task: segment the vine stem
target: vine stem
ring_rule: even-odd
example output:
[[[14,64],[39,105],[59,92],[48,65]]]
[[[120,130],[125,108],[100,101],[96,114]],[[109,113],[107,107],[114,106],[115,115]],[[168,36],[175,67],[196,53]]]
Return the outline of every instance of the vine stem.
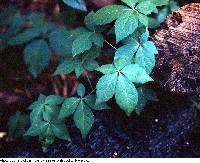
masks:
[[[103,40],[114,49],[117,50],[117,48],[115,47],[110,43],[106,40]]]

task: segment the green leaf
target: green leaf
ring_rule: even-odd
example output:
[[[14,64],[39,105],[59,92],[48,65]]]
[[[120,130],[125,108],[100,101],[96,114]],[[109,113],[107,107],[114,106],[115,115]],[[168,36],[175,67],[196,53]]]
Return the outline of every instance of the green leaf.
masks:
[[[85,88],[83,84],[79,84],[77,90],[77,92],[78,96],[83,97],[85,94]]]
[[[48,127],[46,122],[42,121],[38,121],[34,123],[32,123],[32,124],[30,128],[29,128],[25,134],[25,136],[38,136],[39,135]]]
[[[134,109],[134,108],[137,104],[138,100],[138,93],[134,85],[126,78],[121,74],[120,74],[117,81],[116,88],[116,92],[115,96],[116,102],[120,107],[123,111],[124,110],[129,117]]]
[[[82,102],[78,105],[76,112],[75,110],[74,119],[75,124],[80,130],[83,138],[87,138],[86,137],[92,126],[94,122],[94,116],[92,112],[89,107]]]
[[[117,20],[116,19],[115,25],[116,41],[117,43],[128,36],[129,35],[133,33],[138,26],[138,19],[137,15],[133,11],[127,10],[128,11],[124,11],[123,14],[121,14]]]
[[[104,47],[103,46],[104,39],[102,34],[98,33],[93,33],[89,38],[91,42],[93,42],[96,46],[100,47]]]
[[[65,61],[58,65],[57,69],[56,70],[53,75],[67,74],[71,73],[74,69],[75,68],[75,64],[73,60],[65,60]]]
[[[29,65],[29,70],[35,78],[36,78],[38,74],[39,74],[46,68],[50,61],[50,57],[51,53],[47,44],[44,40],[38,40],[36,41],[35,41],[26,46],[26,48],[24,50],[24,57],[25,63]]]
[[[25,129],[28,123],[28,116],[24,114],[19,111],[16,111],[15,115],[13,115],[9,118],[8,125],[8,136],[15,139],[16,138],[23,136],[24,132],[25,134]]]
[[[154,4],[149,0],[145,0],[147,1],[143,1],[139,3],[136,7],[136,11],[137,10],[142,13],[146,15],[151,14],[156,8],[155,4]]]
[[[45,103],[46,104],[53,106],[59,105],[62,104],[62,103],[64,99],[63,97],[56,95],[49,95],[47,98],[46,96]]]
[[[137,3],[141,0],[120,0],[129,6],[130,6],[133,10],[136,4]]]
[[[102,8],[96,12],[94,18],[94,22],[98,25],[104,25],[110,23],[118,18],[124,11],[124,9],[128,8],[127,7],[122,5],[109,5],[107,6],[106,6]]]
[[[8,44],[11,45],[17,45],[26,43],[31,40],[35,38],[36,37],[38,37],[42,34],[40,29],[38,28],[31,28],[29,29],[28,29],[14,37],[9,40]]]
[[[151,101],[158,101],[158,99],[155,92],[151,89],[147,88],[144,86],[142,86],[141,89],[142,92],[144,97],[148,100]]]
[[[64,123],[57,123],[59,124],[53,123],[51,127],[54,134],[57,138],[69,141],[71,140],[67,127]]]
[[[87,11],[86,4],[84,0],[63,0],[64,3],[73,8],[78,9],[83,11]]]
[[[142,89],[138,89],[138,102],[134,110],[135,110],[136,114],[139,115],[140,115],[145,106],[147,102],[147,100],[144,96],[141,90]]]
[[[140,40],[140,41],[142,44],[147,42],[149,37],[149,31],[147,31],[141,35]],[[142,45],[145,46],[145,45],[146,44]]]
[[[134,55],[137,50],[139,46],[139,43],[136,41],[132,41],[132,43],[125,45],[117,49],[117,51],[116,51],[114,59],[115,61],[121,58],[123,58],[128,66],[130,64],[133,63],[134,60],[133,59]]]
[[[95,13],[92,11],[85,17],[84,22],[87,28],[91,30],[91,31],[95,31],[97,27],[97,26],[94,21],[95,17]]]
[[[58,66],[56,69],[56,70],[53,75],[68,74],[72,72],[75,68],[75,64],[73,59],[68,59],[64,61],[60,64]]]
[[[128,66],[126,59],[122,57],[114,60],[114,64],[117,70],[117,71],[121,71],[121,69],[123,69],[127,64]]]
[[[64,119],[62,118],[68,117],[74,113],[80,101],[80,99],[75,97],[69,97],[71,98],[66,98],[63,104],[62,105],[59,115],[59,119]]]
[[[90,32],[86,32],[84,33],[75,39],[72,46],[72,52],[73,56],[75,56],[79,54],[84,52],[84,51],[88,50],[92,47],[92,43],[90,39],[90,36],[94,33]]]
[[[129,80],[137,84],[143,84],[153,80],[148,74],[145,70],[145,69],[136,64],[133,64],[129,65],[123,68],[121,71]]]
[[[43,120],[49,122],[51,121],[53,116],[55,116],[56,110],[57,112],[58,107],[54,106],[46,105],[44,107],[43,113],[42,111]]]
[[[115,88],[117,80],[117,73],[113,74],[108,74],[101,77],[98,82],[96,88],[97,90],[96,91],[97,97],[96,102],[97,104],[100,103],[108,101],[111,97],[112,98],[115,93]]]
[[[160,23],[164,22],[166,18],[170,13],[170,12],[168,7],[165,7],[160,10],[158,15],[157,16],[157,21]]]
[[[70,35],[68,31],[65,29],[60,28],[60,29],[55,30],[48,35],[49,41],[51,47],[55,52],[55,53],[59,55],[69,54],[71,53],[70,38],[69,40]]]
[[[96,98],[96,96],[94,95],[89,95],[85,96],[83,100],[84,100],[84,102],[92,109],[97,110],[101,110],[112,109],[105,103],[95,104]]]
[[[33,110],[32,111],[30,114],[30,122],[33,123],[39,121],[41,121],[43,118],[43,114],[45,105],[43,104],[40,105],[36,108]]]
[[[171,12],[174,12],[180,8],[180,7],[177,1],[173,0],[171,0],[169,6],[170,4],[170,8]]]
[[[110,74],[116,72],[116,69],[114,65],[112,64],[105,64],[107,65],[102,65],[102,66],[96,69],[98,71],[104,74]]]
[[[45,16],[45,14],[40,12],[32,12],[26,16],[26,20],[31,23],[34,27],[36,27],[44,25],[44,20],[43,20]]]
[[[137,89],[138,91],[138,103],[136,107],[135,106],[135,111],[137,115],[141,115],[140,114],[144,108],[146,104],[148,101],[148,100],[151,101],[158,101],[157,97],[154,91],[145,87],[146,86],[142,86]]]
[[[79,78],[81,75],[82,74],[86,71],[85,70],[82,64],[77,64],[75,68],[75,73],[77,78]]]
[[[143,24],[144,26],[148,27],[149,21],[148,17],[145,15],[138,13],[139,22]]]
[[[135,63],[139,65],[144,68],[145,68],[145,69],[147,73],[151,73],[151,72],[155,65],[155,58],[154,54],[150,53],[147,53],[149,52],[145,49],[141,47],[140,46],[135,56]]]
[[[99,67],[98,63],[94,60],[92,59],[88,59],[83,62],[83,67],[87,70],[92,71],[98,68]]]
[[[151,0],[156,6],[160,6],[167,5],[169,2],[169,0]]]

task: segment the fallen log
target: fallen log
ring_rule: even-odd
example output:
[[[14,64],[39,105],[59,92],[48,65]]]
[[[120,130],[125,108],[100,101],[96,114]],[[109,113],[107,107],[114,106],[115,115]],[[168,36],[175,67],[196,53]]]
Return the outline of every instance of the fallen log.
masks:
[[[156,81],[164,88],[172,92],[184,94],[188,95],[191,94],[200,94],[200,3],[192,3],[182,7],[177,11],[168,16],[166,20],[160,28],[158,29],[153,37],[153,39],[158,49],[159,53],[157,57],[157,63],[153,75]]]

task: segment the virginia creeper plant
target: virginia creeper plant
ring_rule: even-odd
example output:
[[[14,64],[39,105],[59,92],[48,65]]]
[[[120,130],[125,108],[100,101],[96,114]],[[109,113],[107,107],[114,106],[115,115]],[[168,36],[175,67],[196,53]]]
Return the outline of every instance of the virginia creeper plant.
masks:
[[[9,27],[6,32],[0,34],[0,39],[3,40],[0,48],[17,45],[24,45],[24,61],[29,67],[28,69],[35,79],[49,65],[52,54],[56,54],[58,59],[59,63],[55,71],[52,75],[57,75],[74,73],[78,79],[85,71],[94,71],[102,74],[92,92],[88,92],[83,84],[79,84],[77,91],[77,96],[65,98],[57,95],[52,95],[46,96],[41,94],[35,102],[29,106],[30,114],[30,126],[24,135],[29,136],[38,136],[43,146],[46,147],[54,142],[55,138],[71,141],[66,122],[67,117],[73,116],[74,123],[80,131],[83,138],[86,138],[94,122],[94,117],[93,110],[112,109],[105,103],[113,97],[120,108],[128,117],[135,111],[139,116],[147,101],[157,101],[157,97],[153,91],[147,88],[146,84],[153,81],[151,73],[155,65],[155,57],[158,52],[154,44],[149,38],[149,26],[153,20],[150,14],[159,14],[158,8],[169,5],[169,0],[122,0],[117,3],[102,8],[97,11],[90,11],[84,20],[84,26],[72,29],[69,26],[61,27],[52,22],[50,18],[46,18],[44,14],[37,12],[33,12],[22,15],[16,8],[12,7],[6,9],[0,16],[0,25],[5,25]],[[100,65],[97,60],[101,55],[107,43],[114,51],[111,55],[113,58],[113,63]],[[86,11],[86,6],[84,0],[62,0],[65,4],[80,10]],[[18,112],[11,119],[9,123],[13,133],[18,126],[13,126],[14,121],[23,121],[24,117]],[[114,36],[115,36],[115,45],[110,43],[105,39]]]

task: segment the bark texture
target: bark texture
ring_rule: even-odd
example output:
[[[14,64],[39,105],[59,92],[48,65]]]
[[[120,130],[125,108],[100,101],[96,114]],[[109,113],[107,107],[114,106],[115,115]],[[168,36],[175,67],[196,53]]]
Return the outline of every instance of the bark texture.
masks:
[[[156,32],[153,39],[158,49],[159,53],[157,57],[157,64],[155,70],[153,74],[155,78],[155,80],[159,82],[162,87],[173,92],[184,94],[200,94],[200,3],[192,3],[182,7],[177,11],[168,16],[166,20],[160,28]]]

